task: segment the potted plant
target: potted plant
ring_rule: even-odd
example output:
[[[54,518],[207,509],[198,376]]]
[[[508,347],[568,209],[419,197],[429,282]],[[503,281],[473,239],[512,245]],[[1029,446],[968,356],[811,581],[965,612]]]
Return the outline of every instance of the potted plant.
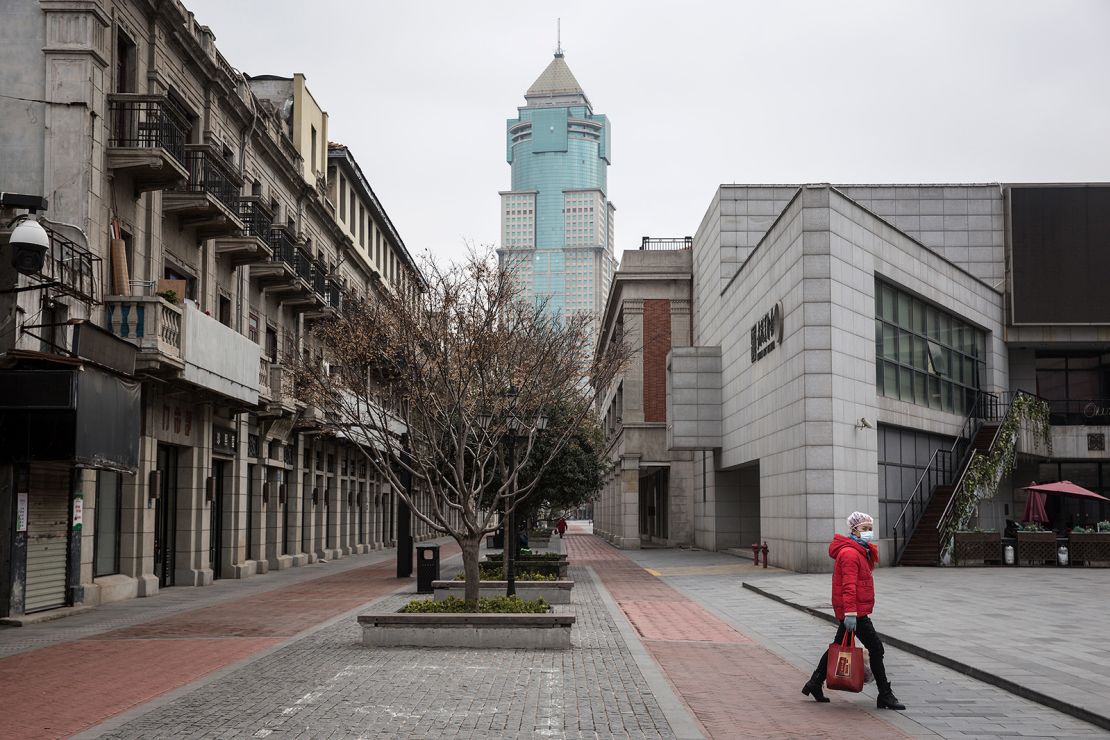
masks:
[[[954,538],[954,556],[956,565],[983,564],[989,561],[1001,563],[1002,559],[1001,533],[997,530],[976,528],[971,528],[955,532]]]
[[[178,296],[175,290],[166,290],[165,291],[159,292],[154,295],[160,297],[167,302],[171,304],[178,304]]]
[[[1036,562],[1042,564],[1046,562],[1055,563],[1057,558],[1056,547],[1056,535],[1054,531],[1046,530],[1037,522],[1028,522],[1019,526],[1016,532],[1017,544],[1017,558],[1019,562],[1028,561],[1030,565]]]
[[[1082,562],[1086,565],[1110,566],[1110,522],[1099,522],[1094,528],[1076,527],[1070,531],[1068,541],[1069,556],[1072,563]]]

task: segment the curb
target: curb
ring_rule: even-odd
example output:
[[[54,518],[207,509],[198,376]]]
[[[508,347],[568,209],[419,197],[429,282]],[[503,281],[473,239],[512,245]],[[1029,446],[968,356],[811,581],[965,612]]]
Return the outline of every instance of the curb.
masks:
[[[1005,678],[953,659],[883,632],[876,631],[884,643],[1001,689],[1020,697],[1034,702],[1110,731],[1110,717],[1098,714],[1079,706],[1066,702]],[[760,595],[834,624],[838,624],[838,620],[832,615],[820,610],[792,602],[785,598],[744,581],[742,587]]]

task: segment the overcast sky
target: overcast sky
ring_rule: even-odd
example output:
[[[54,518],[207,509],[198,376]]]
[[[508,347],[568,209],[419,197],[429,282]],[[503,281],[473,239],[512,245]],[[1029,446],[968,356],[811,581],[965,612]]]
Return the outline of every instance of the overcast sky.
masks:
[[[216,35],[218,47],[233,65],[251,75],[304,73],[315,97],[330,115],[330,138],[350,146],[412,253],[460,254],[466,242],[493,244],[499,240],[499,191],[510,187],[504,132],[527,88],[551,60],[559,16],[566,60],[598,112],[610,116],[613,136],[608,195],[617,208],[617,251],[638,246],[640,236],[693,235],[718,184],[774,182],[985,182],[1110,180],[1110,2],[1103,0],[932,0],[701,2],[526,1],[184,0]]]

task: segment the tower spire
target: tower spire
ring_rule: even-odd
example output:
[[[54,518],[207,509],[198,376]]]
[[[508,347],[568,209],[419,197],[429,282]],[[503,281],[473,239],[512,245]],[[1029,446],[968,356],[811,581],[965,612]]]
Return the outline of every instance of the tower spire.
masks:
[[[557,47],[555,53],[555,57],[560,58],[564,56],[562,47],[561,46],[561,18],[557,18]]]

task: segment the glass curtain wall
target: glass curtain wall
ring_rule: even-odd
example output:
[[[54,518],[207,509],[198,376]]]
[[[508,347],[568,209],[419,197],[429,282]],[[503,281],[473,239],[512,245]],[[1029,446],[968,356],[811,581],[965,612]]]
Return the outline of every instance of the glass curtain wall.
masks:
[[[986,333],[952,314],[922,300],[889,283],[876,280],[876,385],[881,395],[960,415],[968,413],[985,375]]]

